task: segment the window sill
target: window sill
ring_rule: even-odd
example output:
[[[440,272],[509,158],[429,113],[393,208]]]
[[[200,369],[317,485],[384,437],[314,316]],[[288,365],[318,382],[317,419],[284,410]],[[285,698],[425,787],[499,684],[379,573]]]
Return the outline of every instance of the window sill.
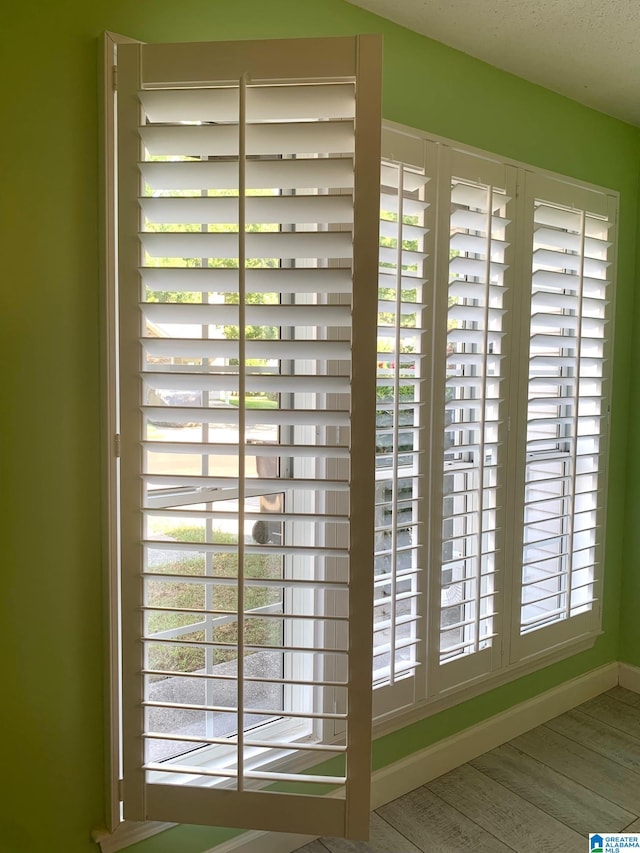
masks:
[[[604,632],[600,630],[589,634],[575,640],[571,640],[549,651],[542,652],[522,662],[505,667],[499,671],[479,678],[464,685],[449,689],[440,696],[414,703],[410,710],[401,710],[375,716],[375,689],[374,693],[374,710],[373,739],[378,738],[455,706],[491,690],[590,649],[594,646],[596,641]]]

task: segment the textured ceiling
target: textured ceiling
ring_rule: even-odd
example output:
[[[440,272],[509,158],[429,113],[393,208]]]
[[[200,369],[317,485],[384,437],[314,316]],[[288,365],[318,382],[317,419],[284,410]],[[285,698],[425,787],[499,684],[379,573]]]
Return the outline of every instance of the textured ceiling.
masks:
[[[510,72],[640,127],[640,0],[349,0],[356,5]]]

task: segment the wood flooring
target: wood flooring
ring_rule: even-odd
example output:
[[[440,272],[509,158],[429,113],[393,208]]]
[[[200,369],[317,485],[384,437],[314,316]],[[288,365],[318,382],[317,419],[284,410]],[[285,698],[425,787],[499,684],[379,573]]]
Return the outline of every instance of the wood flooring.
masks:
[[[479,853],[586,853],[588,833],[640,832],[640,695],[618,686],[609,691],[422,786],[371,813],[370,841],[365,843],[325,837],[303,846],[298,853]]]

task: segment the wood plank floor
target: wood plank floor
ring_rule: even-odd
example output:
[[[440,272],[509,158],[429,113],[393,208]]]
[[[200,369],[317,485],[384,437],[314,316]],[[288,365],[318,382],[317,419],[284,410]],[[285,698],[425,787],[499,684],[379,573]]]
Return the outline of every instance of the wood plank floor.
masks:
[[[613,833],[625,831],[640,832],[640,695],[618,686],[601,695],[372,812],[369,844],[325,837],[304,846],[297,853],[455,853],[553,853],[586,853],[588,832]]]

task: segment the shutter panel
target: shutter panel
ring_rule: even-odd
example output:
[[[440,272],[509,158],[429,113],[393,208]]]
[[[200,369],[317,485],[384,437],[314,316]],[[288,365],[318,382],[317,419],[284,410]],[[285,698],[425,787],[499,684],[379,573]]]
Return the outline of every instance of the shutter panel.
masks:
[[[434,444],[433,525],[431,596],[431,646],[440,650],[430,662],[429,693],[433,695],[484,676],[500,665],[500,643],[495,641],[501,629],[505,536],[504,530],[507,406],[508,397],[507,314],[509,299],[511,224],[515,180],[514,169],[458,152],[443,151],[441,156],[439,265],[436,316],[436,378],[434,382]]]
[[[598,628],[604,492],[603,487],[608,387],[606,368],[612,257],[614,200],[599,192],[530,176],[526,201],[533,213],[531,294],[524,307],[527,313],[528,361],[524,474],[524,492],[521,585],[516,599],[520,600],[519,630],[513,645],[515,659],[594,632]]]
[[[379,169],[379,41],[375,36],[343,39],[196,45],[124,45],[119,48],[119,283],[122,454],[121,458],[124,804],[126,819],[173,821],[366,838],[369,813],[373,507],[361,496],[373,494],[374,307],[366,292],[375,273],[376,198]]]
[[[381,176],[379,273],[378,280],[378,324],[376,446],[376,521],[373,672],[375,717],[412,705],[421,696],[415,671],[424,663],[424,634],[423,574],[426,558],[426,476],[428,365],[427,352],[429,308],[426,304],[433,280],[432,219],[433,214],[427,167],[430,144],[387,130],[383,134],[383,156],[388,152],[412,159],[402,162],[383,160]]]

